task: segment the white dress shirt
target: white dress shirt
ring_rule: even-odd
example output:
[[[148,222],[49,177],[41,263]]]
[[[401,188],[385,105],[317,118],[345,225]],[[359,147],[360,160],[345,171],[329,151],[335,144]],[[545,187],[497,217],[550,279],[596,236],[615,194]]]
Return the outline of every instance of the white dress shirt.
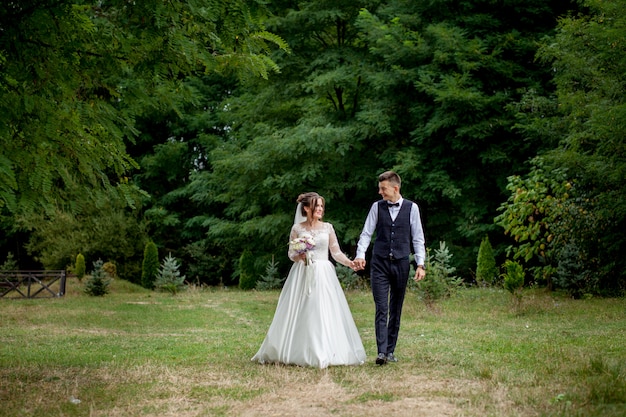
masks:
[[[425,247],[425,240],[421,220],[419,209],[416,203],[412,203],[410,218],[410,224],[413,248],[417,265],[425,265],[425,258],[426,254]],[[365,259],[365,254],[370,243],[377,226],[379,213],[378,208],[378,202],[375,202],[371,207],[365,222],[359,241],[357,245],[356,258],[360,258]],[[389,212],[392,220],[395,220],[405,199],[401,198],[397,201],[401,206],[389,206]]]

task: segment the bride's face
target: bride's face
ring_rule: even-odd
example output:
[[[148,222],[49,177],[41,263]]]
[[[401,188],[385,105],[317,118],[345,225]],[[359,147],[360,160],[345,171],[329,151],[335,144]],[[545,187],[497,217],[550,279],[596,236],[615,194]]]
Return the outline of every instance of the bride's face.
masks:
[[[324,211],[324,205],[322,201],[318,199],[315,204],[315,205],[312,209],[308,207],[304,207],[307,212],[308,216],[315,220],[319,220],[323,217]]]

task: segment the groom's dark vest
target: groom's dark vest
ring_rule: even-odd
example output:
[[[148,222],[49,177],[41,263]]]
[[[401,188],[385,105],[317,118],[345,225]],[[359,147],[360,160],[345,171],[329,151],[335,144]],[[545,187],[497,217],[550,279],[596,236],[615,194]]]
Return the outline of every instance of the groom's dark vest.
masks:
[[[413,202],[404,199],[396,219],[392,221],[389,211],[389,203],[385,200],[381,200],[378,204],[378,220],[376,228],[376,238],[373,248],[373,255],[384,258],[400,260],[408,258],[411,252],[411,239],[410,216]]]

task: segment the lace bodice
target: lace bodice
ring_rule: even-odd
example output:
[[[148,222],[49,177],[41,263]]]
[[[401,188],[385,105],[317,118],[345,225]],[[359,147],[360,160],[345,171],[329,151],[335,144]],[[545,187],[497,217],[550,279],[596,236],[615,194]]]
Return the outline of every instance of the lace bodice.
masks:
[[[309,235],[315,240],[315,246],[311,253],[311,258],[314,261],[328,261],[328,254],[330,253],[334,260],[346,266],[350,266],[351,261],[341,250],[332,223],[323,222],[318,225],[320,227],[313,229],[308,229],[304,223],[297,224],[293,225],[290,235],[290,241],[302,236]],[[297,253],[290,249],[288,253],[289,258],[295,262],[300,260]]]

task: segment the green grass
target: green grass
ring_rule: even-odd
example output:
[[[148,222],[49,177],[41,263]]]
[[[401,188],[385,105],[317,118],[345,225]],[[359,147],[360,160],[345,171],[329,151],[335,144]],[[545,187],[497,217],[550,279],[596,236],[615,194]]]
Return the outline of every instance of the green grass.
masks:
[[[261,415],[380,416],[626,416],[626,299],[573,300],[541,291],[525,291],[521,306],[515,309],[507,292],[494,289],[463,290],[429,310],[411,291],[407,294],[399,343],[396,353],[401,362],[380,367],[373,363],[376,351],[373,327],[373,302],[368,291],[352,291],[346,294],[368,355],[368,363],[358,367],[333,367],[325,370],[258,364],[249,361],[263,340],[276,306],[278,292],[246,292],[228,289],[193,290],[173,296],[144,290],[117,279],[105,297],[89,297],[81,292],[81,284],[70,280],[66,296],[58,299],[14,300],[0,299],[0,404],[2,416],[206,416]]]

